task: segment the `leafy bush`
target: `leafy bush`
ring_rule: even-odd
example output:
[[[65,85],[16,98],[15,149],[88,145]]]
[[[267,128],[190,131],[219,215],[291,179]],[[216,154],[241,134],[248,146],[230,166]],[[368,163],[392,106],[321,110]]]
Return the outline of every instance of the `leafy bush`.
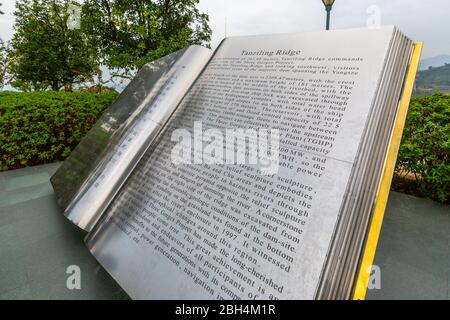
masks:
[[[436,200],[443,203],[450,203],[450,165],[449,161],[450,155],[450,95],[446,95],[441,93],[437,93],[431,96],[413,98],[410,107],[406,122],[397,162],[396,172],[393,185],[394,190],[410,192]]]
[[[102,113],[118,95],[114,93],[101,94],[74,92],[51,92],[26,93],[12,92],[0,92],[0,171],[47,163],[65,159],[97,120]],[[393,184],[394,190],[425,196],[443,203],[450,203],[450,95],[438,94],[430,96],[413,98],[410,107],[400,148]]]
[[[113,101],[118,95],[113,93],[98,94],[75,92],[59,92],[47,91],[45,92],[0,92],[0,171],[47,163],[65,159],[97,120],[102,113]]]

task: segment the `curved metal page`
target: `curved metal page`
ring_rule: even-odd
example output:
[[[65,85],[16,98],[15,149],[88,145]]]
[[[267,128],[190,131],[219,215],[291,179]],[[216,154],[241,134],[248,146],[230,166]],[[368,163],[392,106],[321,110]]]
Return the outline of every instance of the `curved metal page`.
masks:
[[[350,177],[359,156],[358,150],[365,131],[395,28],[389,27],[377,30],[360,29],[310,33],[228,38],[222,44],[173,115],[166,131],[153,149],[145,154],[122,189],[86,240],[89,249],[132,298],[177,299],[314,299],[348,185],[352,182]],[[202,121],[203,128],[213,128],[226,132],[226,128],[274,128],[280,131],[280,164],[277,173],[265,176],[249,165],[207,164],[203,163],[175,165],[171,160],[172,141],[170,133],[179,128],[195,131],[196,121]]]
[[[198,46],[192,46],[145,65],[117,99],[107,110],[69,157],[51,179],[58,203],[65,210],[65,214],[70,220],[83,229],[90,230],[131,170],[177,106],[179,102],[211,56],[211,50]]]

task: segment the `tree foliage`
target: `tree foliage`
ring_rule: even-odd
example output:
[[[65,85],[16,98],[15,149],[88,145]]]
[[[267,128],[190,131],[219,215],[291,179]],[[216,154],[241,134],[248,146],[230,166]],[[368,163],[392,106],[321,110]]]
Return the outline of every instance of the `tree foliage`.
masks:
[[[72,29],[67,27],[67,20],[69,16],[68,7],[74,1],[64,0],[18,0],[16,4],[14,34],[11,43],[10,65],[9,67],[12,78],[11,84],[15,87],[24,91],[52,89],[57,90],[63,87],[68,91],[72,91],[72,85],[92,79],[93,74],[98,70],[98,57],[96,47],[91,44],[83,29],[79,28]]]
[[[86,20],[89,31],[100,48],[106,65],[112,69],[117,68],[123,70],[122,75],[140,68],[146,63],[193,44],[209,46],[211,31],[208,25],[208,16],[197,9],[198,0],[86,0],[83,9],[83,16]]]
[[[0,90],[6,84],[7,80],[8,58],[9,46],[9,42],[4,42],[1,38],[0,41]]]

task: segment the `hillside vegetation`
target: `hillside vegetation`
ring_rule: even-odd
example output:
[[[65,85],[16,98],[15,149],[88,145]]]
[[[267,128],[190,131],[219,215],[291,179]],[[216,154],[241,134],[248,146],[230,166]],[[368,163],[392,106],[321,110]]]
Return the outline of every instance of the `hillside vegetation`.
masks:
[[[450,64],[448,64],[438,67],[433,67],[426,70],[421,71],[417,73],[416,82],[416,95],[424,95],[431,94],[438,91],[446,93],[450,93]]]

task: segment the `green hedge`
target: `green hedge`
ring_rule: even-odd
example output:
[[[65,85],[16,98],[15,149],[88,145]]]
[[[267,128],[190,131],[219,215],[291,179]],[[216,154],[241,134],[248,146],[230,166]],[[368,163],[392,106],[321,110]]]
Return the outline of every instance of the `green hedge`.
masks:
[[[450,95],[446,95],[441,93],[437,93],[431,96],[413,98],[411,102],[406,122],[397,162],[396,172],[393,185],[394,190],[401,191],[431,198],[442,203],[450,203]]]
[[[32,92],[28,93],[18,92],[6,92],[0,92],[0,171],[2,171],[52,162],[65,159],[102,113],[115,99],[118,95],[113,93],[101,94],[74,92]]]
[[[29,93],[7,92],[0,92],[0,171],[47,163],[63,159],[68,156],[84,135],[92,126],[104,110],[116,98],[117,94],[105,94],[57,92],[33,92]],[[450,166],[449,162],[450,146],[450,95],[436,94],[432,96],[412,98],[398,159],[393,185],[394,190],[410,193],[420,196],[428,197],[443,203],[450,203]]]

